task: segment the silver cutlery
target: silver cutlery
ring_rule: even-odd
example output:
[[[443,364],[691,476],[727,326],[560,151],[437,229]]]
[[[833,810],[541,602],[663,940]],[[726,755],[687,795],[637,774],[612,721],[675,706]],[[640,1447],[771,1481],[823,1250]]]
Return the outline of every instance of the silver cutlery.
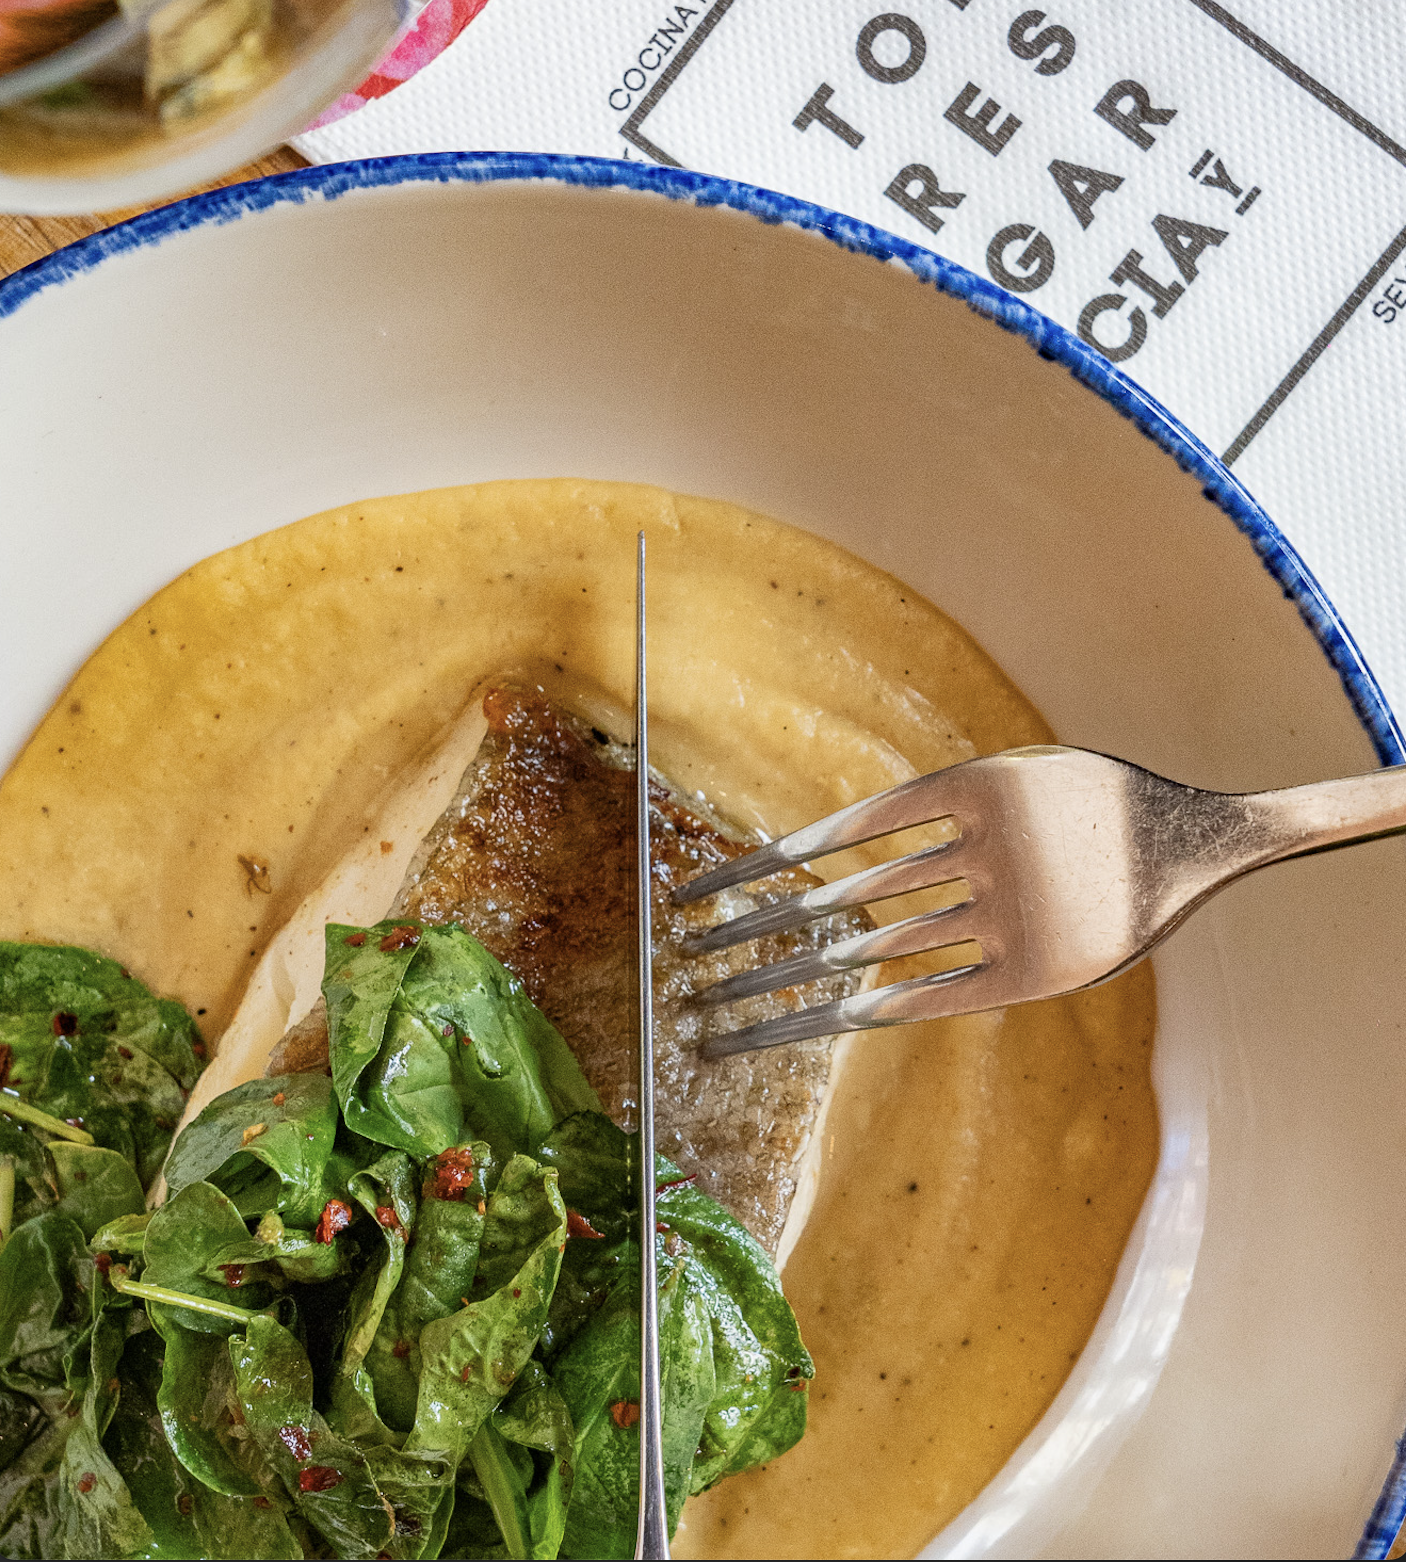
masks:
[[[957,832],[953,839],[790,897],[697,934],[689,947],[700,953],[803,925],[822,915],[924,889],[965,884],[965,898],[796,957],[752,968],[702,990],[693,1001],[712,1006],[888,960],[960,945],[980,945],[963,964],[713,1036],[703,1046],[712,1059],[819,1036],[1004,1007],[1098,985],[1136,963],[1218,890],[1246,874],[1282,860],[1406,831],[1406,767],[1274,791],[1230,794],[1185,787],[1120,759],[1073,747],[1033,746],[967,761],[860,801],[698,877],[674,891],[680,904],[915,826],[950,819]]]
[[[651,882],[646,647],[645,536],[638,535],[636,638],[636,779],[639,1035],[639,1126],[637,1134],[640,1268],[640,1503],[635,1558],[667,1559],[670,1555],[662,1453],[662,1413],[657,1298],[652,971]]]

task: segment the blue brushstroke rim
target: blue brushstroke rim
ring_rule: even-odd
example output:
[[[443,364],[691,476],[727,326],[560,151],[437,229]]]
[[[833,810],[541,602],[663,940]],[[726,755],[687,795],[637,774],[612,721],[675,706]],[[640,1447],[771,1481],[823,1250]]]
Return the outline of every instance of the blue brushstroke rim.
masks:
[[[190,197],[92,235],[46,257],[0,281],[0,320],[15,312],[34,296],[93,269],[112,256],[159,244],[175,234],[209,225],[222,225],[281,204],[337,199],[353,191],[418,183],[479,183],[542,180],[593,188],[625,188],[749,214],[769,224],[787,223],[823,236],[843,249],[884,262],[898,261],[916,276],[1029,341],[1042,356],[1061,363],[1080,381],[1108,401],[1202,483],[1205,493],[1250,541],[1264,566],[1297,609],[1335,671],[1382,764],[1406,763],[1406,738],[1345,622],[1303,561],[1272,520],[1216,456],[1160,403],[1073,334],[1013,295],[941,256],[864,222],[795,198],[744,183],[676,169],[594,157],[512,152],[453,152],[384,157],[300,169]],[[1402,1509],[1406,1515],[1406,1486],[1403,1482]]]
[[[826,238],[845,250],[884,262],[898,261],[915,276],[1018,335],[1114,406],[1196,478],[1252,545],[1267,571],[1292,601],[1339,678],[1383,765],[1406,763],[1406,738],[1347,626],[1311,572],[1279,529],[1217,457],[1154,398],[1074,335],[1018,298],[943,257],[876,227],[808,202],[750,185],[682,170],[600,158],[535,153],[467,152],[397,156],[310,167],[196,195],[85,238],[0,281],[0,320],[38,294],[94,269],[110,257],[158,244],[176,234],[208,225],[222,225],[281,204],[337,199],[353,191],[418,183],[479,183],[542,180],[593,188],[624,188],[749,214],[769,224],[788,223]],[[1406,1441],[1404,1437],[1354,1556],[1383,1559],[1406,1518]]]

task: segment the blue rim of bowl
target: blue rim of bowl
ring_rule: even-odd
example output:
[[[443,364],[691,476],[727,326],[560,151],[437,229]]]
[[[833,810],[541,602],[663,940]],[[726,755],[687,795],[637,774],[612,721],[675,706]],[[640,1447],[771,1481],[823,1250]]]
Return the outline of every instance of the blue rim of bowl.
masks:
[[[1220,507],[1252,545],[1264,567],[1296,608],[1333,668],[1382,765],[1406,763],[1406,738],[1352,634],[1308,567],[1273,521],[1215,455],[1158,401],[1076,336],[1015,296],[950,260],[867,223],[802,200],[748,184],[678,169],[602,158],[538,153],[460,152],[403,155],[308,167],[185,198],[82,239],[0,280],[0,321],[38,294],[89,272],[113,256],[149,247],[190,229],[223,225],[282,204],[336,199],[354,191],[418,183],[465,184],[539,180],[593,188],[628,189],[751,215],[768,224],[786,223],[823,237],[845,250],[883,262],[898,262],[915,276],[1025,339],[1043,357],[1062,364],[1075,378],[1109,402],[1201,483],[1206,498]],[[1384,1559],[1406,1517],[1406,1441],[1405,1435],[1353,1556]]]
[[[405,155],[313,166],[189,197],[85,238],[0,281],[0,320],[38,294],[86,273],[113,256],[151,246],[193,228],[222,225],[281,204],[337,199],[354,191],[418,183],[488,183],[507,180],[556,182],[591,188],[629,189],[731,210],[820,235],[843,249],[884,262],[898,262],[920,280],[964,302],[1002,327],[1024,337],[1041,356],[1055,361],[1119,410],[1202,484],[1206,498],[1219,506],[1251,543],[1265,568],[1298,610],[1338,677],[1382,764],[1406,763],[1406,738],[1352,634],[1318,582],[1281,531],[1219,459],[1160,403],[1084,342],[1025,302],[944,257],[871,225],[805,201],[751,185],[683,170],[594,157],[510,152],[458,152]]]

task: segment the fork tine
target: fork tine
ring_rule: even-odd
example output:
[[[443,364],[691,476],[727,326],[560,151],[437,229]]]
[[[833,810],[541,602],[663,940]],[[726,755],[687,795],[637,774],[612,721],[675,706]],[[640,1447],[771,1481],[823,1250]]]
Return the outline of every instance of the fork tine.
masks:
[[[1000,1006],[1000,995],[989,989],[990,962],[984,962],[906,981],[808,1009],[804,1009],[709,1038],[701,1046],[701,1056],[710,1061],[818,1037],[974,1012]]]
[[[693,1002],[708,1007],[805,983],[819,977],[975,939],[979,936],[974,923],[978,915],[978,903],[972,899],[934,910],[832,944],[823,949],[747,970],[714,984],[694,995]]]
[[[716,893],[735,884],[756,881],[784,867],[815,859],[909,827],[949,816],[953,810],[943,804],[945,770],[919,777],[863,800],[730,861],[673,890],[674,904],[687,903]]]
[[[687,955],[702,955],[769,934],[792,931],[841,909],[888,899],[917,890],[936,887],[962,877],[969,852],[962,851],[963,840],[958,838],[782,899],[770,905],[685,938],[681,946]]]

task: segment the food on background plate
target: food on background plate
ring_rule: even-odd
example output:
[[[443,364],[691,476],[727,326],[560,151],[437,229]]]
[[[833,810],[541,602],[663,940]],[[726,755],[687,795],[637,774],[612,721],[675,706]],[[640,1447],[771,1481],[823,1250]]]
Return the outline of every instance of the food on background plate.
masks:
[[[118,15],[119,8],[115,0],[8,0],[0,9],[0,76],[35,62],[80,39],[94,28]]]
[[[286,71],[300,52],[349,13],[356,0],[66,0],[4,0],[0,5],[0,173],[17,176],[56,172],[87,173],[103,170],[118,159],[158,156],[163,145],[202,135],[222,116],[236,113]],[[5,91],[7,75],[46,59],[59,66],[58,50],[88,40],[67,78],[49,73],[21,96]]]
[[[501,741],[516,719],[546,753],[567,734],[562,786],[619,760],[609,739],[630,706],[633,538],[649,532],[654,752],[672,799],[727,834],[782,832],[927,769],[1050,735],[1038,716],[961,630],[900,583],[815,537],[730,506],[626,485],[562,481],[493,484],[364,502],[256,539],[196,566],[135,614],[82,670],[0,786],[0,934],[99,946],[190,1006],[221,1049],[198,1092],[257,1077],[278,1040],[313,1009],[323,974],[323,924],[377,925],[393,904],[413,923],[437,921],[435,867],[466,847],[433,834],[484,740],[483,689],[497,690]],[[1097,1318],[1157,1158],[1150,1074],[1151,975],[1142,969],[1090,994],[840,1043],[813,1112],[805,1196],[738,1210],[768,1245],[791,1214],[778,1257],[817,1372],[806,1437],[789,1453],[692,1499],[676,1547],[692,1554],[911,1554],[983,1487],[1049,1404]],[[568,1039],[592,1008],[551,977],[529,897],[515,899],[496,929]],[[605,1049],[581,1061],[614,1112]],[[760,1131],[717,1114],[715,1143]],[[873,861],[862,849],[824,864],[838,874]],[[414,880],[425,892],[414,917],[396,895]],[[493,915],[469,928],[492,947]],[[706,1110],[682,1133],[703,1135]]]

